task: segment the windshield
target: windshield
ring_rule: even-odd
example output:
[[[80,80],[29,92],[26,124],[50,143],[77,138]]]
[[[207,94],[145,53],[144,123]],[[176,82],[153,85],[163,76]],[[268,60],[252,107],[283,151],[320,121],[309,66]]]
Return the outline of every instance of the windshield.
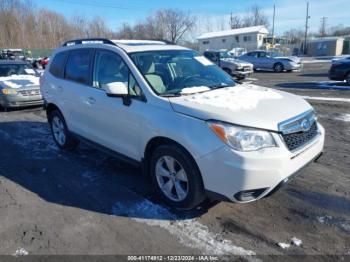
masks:
[[[132,59],[140,71],[151,86],[158,94],[163,96],[171,94],[191,93],[207,91],[212,89],[236,85],[235,84],[234,80],[227,74],[218,67],[204,57],[199,55],[197,52],[189,50],[167,50],[165,51],[153,51],[134,53],[130,55]]]
[[[233,56],[232,56],[227,52],[220,52],[220,58],[233,58]]]
[[[13,75],[37,75],[36,71],[29,65],[27,64],[0,64],[0,77],[5,77]]]

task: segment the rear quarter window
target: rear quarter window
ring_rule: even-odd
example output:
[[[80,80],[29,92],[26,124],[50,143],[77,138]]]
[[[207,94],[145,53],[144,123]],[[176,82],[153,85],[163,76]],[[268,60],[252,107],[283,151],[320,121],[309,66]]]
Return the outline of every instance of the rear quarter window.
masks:
[[[70,52],[66,66],[65,73],[65,79],[77,82],[83,84],[90,85],[91,83],[91,68],[92,64],[93,50],[91,49],[76,49],[78,50],[74,50],[70,51]]]
[[[59,52],[61,53],[57,53],[53,59],[50,67],[49,72],[56,77],[61,78],[63,78],[64,69],[66,58],[67,60],[68,52]]]

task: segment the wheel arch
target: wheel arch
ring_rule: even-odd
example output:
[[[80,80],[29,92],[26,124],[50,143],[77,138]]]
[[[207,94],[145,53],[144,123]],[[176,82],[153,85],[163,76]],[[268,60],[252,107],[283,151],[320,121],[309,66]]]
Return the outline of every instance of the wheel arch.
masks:
[[[163,145],[174,145],[178,146],[186,152],[191,159],[195,165],[195,167],[198,171],[201,177],[201,181],[203,186],[204,186],[203,178],[198,165],[194,158],[189,150],[186,149],[183,145],[176,141],[172,139],[165,137],[161,136],[157,136],[150,139],[147,144],[144,151],[144,155],[142,161],[142,165],[144,174],[148,176],[150,175],[149,171],[150,167],[150,159],[152,155],[152,154],[157,147]]]
[[[46,105],[46,113],[48,120],[50,115],[53,111],[58,110],[63,116],[62,112],[58,107],[58,106],[53,103],[50,103]]]

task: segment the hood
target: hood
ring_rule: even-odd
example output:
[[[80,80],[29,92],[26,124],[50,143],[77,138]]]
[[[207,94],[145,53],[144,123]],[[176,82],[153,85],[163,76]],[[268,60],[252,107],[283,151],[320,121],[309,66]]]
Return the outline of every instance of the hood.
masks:
[[[217,120],[239,125],[264,129],[278,131],[278,123],[296,116],[312,108],[306,101],[298,96],[288,93],[272,89],[249,84],[241,84],[233,87],[224,88],[196,94],[171,98],[169,100],[173,108],[176,112],[188,115],[205,120]]]
[[[221,61],[222,61],[234,64],[240,66],[252,66],[252,64],[251,63],[240,60],[233,58],[222,58]]]
[[[0,77],[0,86],[4,87],[5,88],[24,88],[34,86],[39,86],[39,77],[38,77],[34,75],[13,75],[5,77]]]

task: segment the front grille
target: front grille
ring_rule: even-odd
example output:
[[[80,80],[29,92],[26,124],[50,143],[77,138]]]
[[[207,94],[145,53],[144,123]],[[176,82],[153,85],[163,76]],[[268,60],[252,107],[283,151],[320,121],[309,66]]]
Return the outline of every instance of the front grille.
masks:
[[[243,71],[250,71],[252,69],[248,66],[247,66],[243,68]]]
[[[32,90],[21,90],[17,92],[23,96],[36,96],[40,95],[40,91],[39,89],[36,89]]]
[[[302,131],[294,133],[281,135],[283,138],[289,150],[294,150],[304,145],[313,139],[318,133],[317,123],[315,120],[314,123],[313,123],[308,131]]]

